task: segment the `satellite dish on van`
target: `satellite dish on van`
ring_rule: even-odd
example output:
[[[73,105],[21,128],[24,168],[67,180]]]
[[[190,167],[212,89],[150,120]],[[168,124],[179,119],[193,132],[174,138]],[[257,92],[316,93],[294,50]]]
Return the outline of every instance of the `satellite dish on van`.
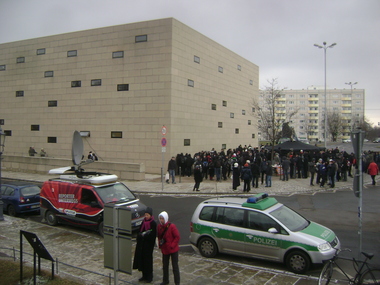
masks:
[[[49,174],[65,174],[70,172],[73,173],[73,172],[77,175],[81,175],[85,172],[82,168],[83,165],[88,164],[94,162],[92,159],[83,160],[82,161],[84,148],[82,138],[79,132],[78,131],[74,131],[73,135],[72,146],[72,160],[73,166],[63,167],[49,170]]]
[[[84,149],[83,144],[82,138],[79,132],[77,131],[75,131],[73,135],[72,146],[72,161],[74,165],[78,165],[80,164],[82,160],[83,154]]]

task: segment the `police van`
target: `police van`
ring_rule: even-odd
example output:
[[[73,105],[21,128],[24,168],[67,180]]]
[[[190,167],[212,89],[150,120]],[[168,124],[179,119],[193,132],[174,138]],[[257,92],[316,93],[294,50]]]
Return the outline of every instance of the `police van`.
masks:
[[[40,206],[42,218],[50,225],[54,226],[60,223],[91,229],[97,231],[103,236],[103,219],[104,205],[107,203],[117,203],[119,207],[125,207],[130,209],[131,214],[132,230],[138,230],[144,218],[144,214],[146,206],[133,194],[127,186],[122,183],[117,181],[117,176],[112,174],[96,173],[98,172],[91,173],[87,172],[79,174],[63,174],[58,178],[44,182],[40,194]]]
[[[190,227],[190,243],[199,249],[200,253],[206,257],[214,257],[218,252],[285,263],[288,269],[296,273],[305,273],[312,264],[319,264],[333,257],[337,249],[340,249],[340,241],[333,231],[321,225],[306,219],[296,212],[264,193],[260,193],[247,199],[247,197],[224,197],[208,199],[200,203],[193,214]]]

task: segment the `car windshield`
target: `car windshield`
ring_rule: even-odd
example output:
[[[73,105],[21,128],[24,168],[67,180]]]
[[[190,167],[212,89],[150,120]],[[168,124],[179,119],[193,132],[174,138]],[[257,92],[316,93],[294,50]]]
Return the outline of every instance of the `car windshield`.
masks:
[[[287,207],[283,205],[282,206],[275,210],[270,213],[271,215],[279,221],[286,227],[291,231],[295,232],[303,229],[307,227],[310,223],[310,222],[296,212]]]
[[[40,188],[37,186],[29,186],[21,188],[21,192],[22,196],[32,196],[39,195],[40,193]]]
[[[136,199],[135,195],[123,184],[121,183],[116,183],[114,184],[108,185],[100,187],[96,187],[95,189],[99,196],[100,196],[104,203],[115,202],[124,201],[128,201]]]

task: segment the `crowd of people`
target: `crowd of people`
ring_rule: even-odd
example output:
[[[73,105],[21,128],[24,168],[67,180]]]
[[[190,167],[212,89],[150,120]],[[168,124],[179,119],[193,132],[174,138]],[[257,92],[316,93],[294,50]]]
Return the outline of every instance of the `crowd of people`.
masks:
[[[200,183],[204,180],[224,181],[230,179],[232,180],[232,189],[235,190],[243,183],[243,192],[249,192],[251,187],[258,188],[260,183],[266,187],[272,187],[272,177],[274,174],[281,175],[282,181],[287,181],[290,179],[309,179],[310,186],[317,185],[321,187],[327,186],[334,188],[336,182],[343,181],[347,181],[348,177],[353,177],[354,171],[358,166],[357,160],[354,153],[348,153],[345,151],[340,151],[338,147],[334,149],[306,151],[302,150],[285,152],[275,152],[272,160],[272,149],[269,147],[261,147],[241,146],[232,149],[217,151],[213,149],[209,151],[200,151],[192,155],[188,153],[185,154],[181,153],[172,158],[168,166],[174,184],[174,167],[176,175],[189,176],[194,175],[195,184],[193,191],[199,191]],[[378,152],[367,151],[362,154],[363,161],[361,171],[366,172],[371,175],[373,184],[376,183],[375,176],[379,173],[380,155]]]

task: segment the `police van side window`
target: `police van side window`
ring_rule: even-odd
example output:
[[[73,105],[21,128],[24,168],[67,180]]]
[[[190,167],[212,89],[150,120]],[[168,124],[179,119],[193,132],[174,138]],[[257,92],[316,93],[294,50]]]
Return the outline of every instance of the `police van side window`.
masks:
[[[252,211],[248,211],[248,228],[255,230],[262,231],[266,231],[266,232],[271,228],[276,228],[278,232],[282,234],[286,234],[286,233],[279,224],[272,219],[266,215],[258,212]]]
[[[243,209],[239,209],[226,207],[217,207],[216,213],[216,217],[215,222],[227,225],[242,227],[244,223],[244,211]]]
[[[228,225],[242,227],[244,223],[244,211],[243,209],[229,208],[226,207],[224,211],[225,219],[224,223]]]
[[[210,207],[208,206],[209,207],[204,207],[201,212],[199,218],[200,220],[211,221],[212,221],[213,214],[214,210],[214,207]]]

